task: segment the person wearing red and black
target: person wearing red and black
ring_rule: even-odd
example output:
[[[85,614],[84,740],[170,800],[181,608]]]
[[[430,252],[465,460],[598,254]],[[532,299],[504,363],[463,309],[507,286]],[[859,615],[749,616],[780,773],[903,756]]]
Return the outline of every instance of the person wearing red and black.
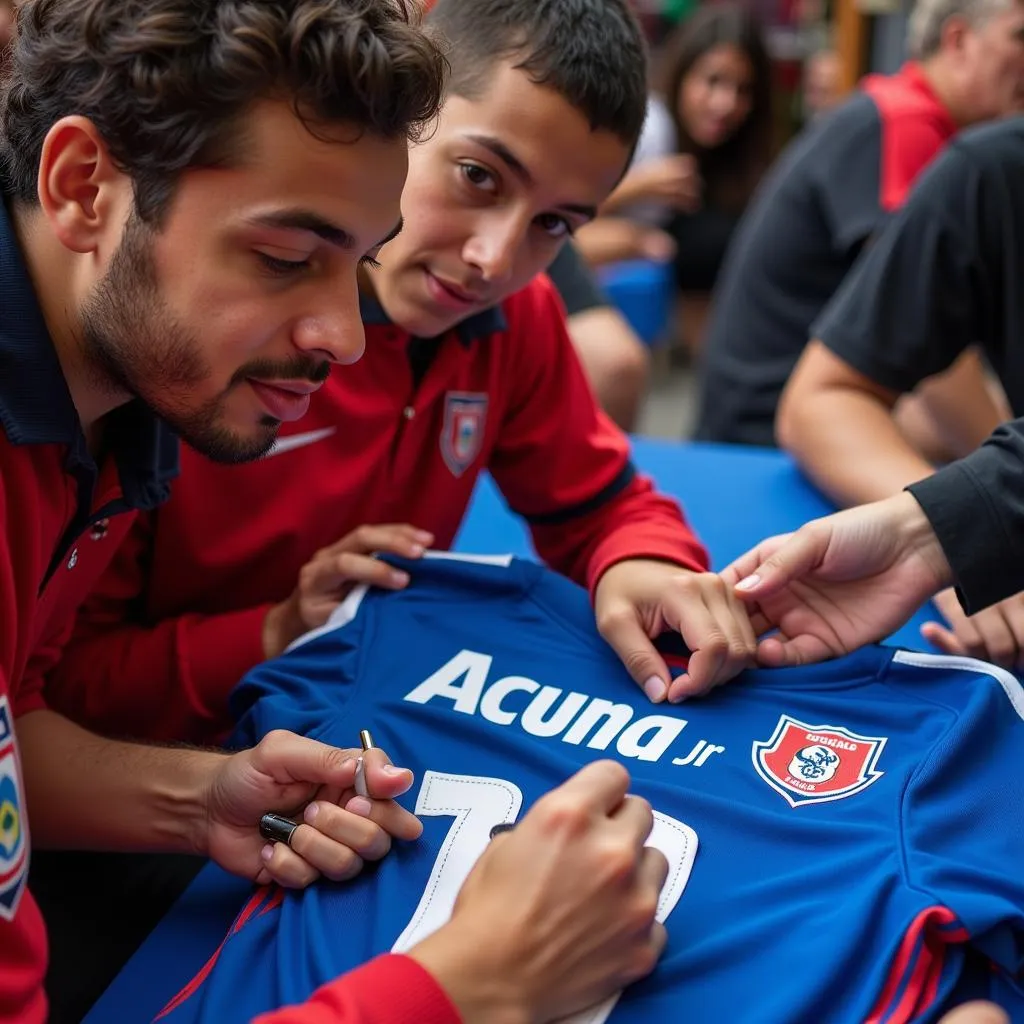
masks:
[[[1024,170],[1024,123],[1011,119],[962,133],[928,171],[902,211],[872,247],[814,327],[815,339],[805,352],[784,395],[779,415],[787,419],[787,441],[806,472],[840,504],[847,505],[882,499],[913,483],[923,494],[934,467],[907,444],[894,422],[892,411],[900,396],[953,363],[973,343],[982,349],[1004,389],[1015,416],[1024,415],[1024,293],[1019,285],[1024,269],[1024,207],[1017,187]],[[953,589],[939,593],[935,601],[946,622],[927,622],[921,632],[945,653],[980,657],[1014,669],[1024,665],[1024,594],[1014,594],[967,617]],[[980,521],[988,521],[986,502],[978,506],[978,486],[963,479],[962,496]],[[999,528],[1008,557],[1018,544],[1017,538]],[[989,444],[971,466],[989,461],[999,445]],[[953,407],[953,422],[965,416],[963,408]]]
[[[910,18],[909,45],[914,58],[893,76],[870,75],[851,98],[794,140],[767,177],[734,237],[716,292],[700,373],[700,406],[696,436],[701,440],[767,446],[776,444],[776,413],[781,393],[810,336],[811,325],[837,291],[859,254],[905,199],[917,177],[961,127],[1021,110],[1024,97],[1024,4],[1014,0],[981,9],[972,4],[918,0]],[[985,423],[975,445],[998,423],[1001,407],[992,399],[981,362],[973,351],[954,369],[944,388],[961,404],[974,403]],[[906,409],[906,428],[922,448],[943,446],[934,440],[926,401]]]
[[[116,734],[210,742],[229,728],[228,695],[243,673],[326,619],[354,580],[398,588],[408,581],[369,555],[383,549],[414,557],[429,545],[447,548],[456,536],[479,474],[488,468],[513,509],[528,521],[538,553],[547,563],[590,589],[600,629],[652,700],[678,699],[739,672],[754,645],[748,626],[706,568],[706,553],[669,501],[631,463],[627,439],[598,409],[566,332],[563,309],[546,277],[535,278],[577,225],[589,219],[622,173],[646,109],[641,44],[616,3],[599,38],[537,48],[530,57],[555,87],[539,85],[507,56],[509,24],[534,41],[558,28],[532,0],[469,5],[463,0],[439,0],[429,18],[450,42],[453,79],[435,132],[412,149],[403,205],[405,226],[362,277],[361,308],[368,341],[363,359],[325,384],[302,423],[284,432],[267,459],[224,469],[186,451],[171,501],[153,515],[143,516],[79,619],[76,638],[50,682],[51,697],[77,719]],[[665,629],[679,630],[693,653],[688,674],[673,683],[650,639]],[[606,96],[607,74],[573,77],[573,67],[603,66],[619,68]]]
[[[0,1022],[43,1024],[46,941],[38,909],[26,887],[31,844],[65,849],[192,852],[260,884],[305,887],[320,874],[341,881],[422,827],[396,800],[414,781],[376,750],[365,753],[369,794],[353,809],[356,754],[281,731],[240,753],[118,742],[91,734],[45,704],[41,678],[59,655],[76,604],[108,560],[131,518],[162,500],[177,457],[171,426],[196,448],[226,461],[257,457],[273,443],[282,419],[297,419],[333,364],[357,358],[363,344],[355,297],[357,267],[397,225],[410,135],[431,122],[441,96],[445,65],[439,49],[412,22],[414,8],[390,1],[195,4],[184,0],[23,0],[0,119],[0,696]],[[529,811],[513,834],[495,841],[466,883],[451,921],[406,955],[382,957],[332,982],[278,1020],[455,1024],[461,1019],[552,1020],[593,1004],[652,968],[666,939],[653,911],[668,868],[662,856],[642,847],[653,820],[643,801],[626,801],[628,772],[602,761],[591,765]],[[296,288],[283,285],[277,264],[315,231],[319,272]],[[81,928],[92,938],[126,894],[98,893],[84,877]],[[266,843],[257,824],[267,810],[301,818],[288,843]]]

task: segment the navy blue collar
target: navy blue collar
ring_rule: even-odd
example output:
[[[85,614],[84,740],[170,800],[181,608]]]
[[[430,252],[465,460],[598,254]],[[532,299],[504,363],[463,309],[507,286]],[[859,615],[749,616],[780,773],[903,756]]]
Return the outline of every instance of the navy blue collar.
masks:
[[[81,424],[41,311],[5,205],[5,196],[0,192],[0,424],[10,444],[19,445],[62,444],[68,447],[67,468],[97,471],[88,451]],[[167,499],[170,481],[178,471],[178,441],[169,428],[137,400],[109,414],[105,436],[118,467],[125,502],[133,508],[148,509]]]
[[[507,330],[507,320],[500,305],[483,310],[460,322],[453,328],[463,346],[468,348],[472,343],[486,338],[495,333]],[[376,298],[361,291],[359,295],[361,320],[366,324],[373,326],[384,326],[392,323],[386,312]]]

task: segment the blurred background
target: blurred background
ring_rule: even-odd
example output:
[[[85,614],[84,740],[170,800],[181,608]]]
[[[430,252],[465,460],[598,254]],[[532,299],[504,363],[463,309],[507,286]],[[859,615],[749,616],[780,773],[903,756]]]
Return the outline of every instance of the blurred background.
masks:
[[[596,272],[609,299],[621,310],[647,348],[648,365],[634,407],[626,400],[619,423],[644,435],[676,439],[691,437],[696,413],[695,376],[718,271],[734,228],[764,172],[790,140],[841,101],[867,72],[894,73],[904,60],[908,4],[882,0],[632,0],[644,26],[652,52],[651,110],[632,168],[639,187],[613,199],[602,220],[579,234],[577,248]],[[667,159],[677,156],[672,183]]]

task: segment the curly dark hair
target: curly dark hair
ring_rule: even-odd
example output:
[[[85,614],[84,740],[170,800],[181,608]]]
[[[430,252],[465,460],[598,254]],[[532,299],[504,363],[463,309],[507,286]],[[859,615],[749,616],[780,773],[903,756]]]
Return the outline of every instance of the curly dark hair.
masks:
[[[132,178],[138,216],[155,224],[167,209],[179,176],[188,168],[229,165],[238,159],[246,114],[257,100],[287,99],[310,130],[341,122],[385,138],[416,137],[436,115],[444,90],[447,59],[419,25],[416,0],[26,0],[18,6],[12,65],[0,103],[0,169],[6,190],[25,204],[37,204],[37,174],[47,132],[62,117],[79,114],[93,121],[118,165]]]

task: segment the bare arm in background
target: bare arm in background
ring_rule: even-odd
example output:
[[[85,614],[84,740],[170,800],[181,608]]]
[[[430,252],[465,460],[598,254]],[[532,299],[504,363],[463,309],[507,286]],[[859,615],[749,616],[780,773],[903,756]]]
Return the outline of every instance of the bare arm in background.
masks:
[[[965,456],[978,447],[1009,414],[1005,399],[991,388],[985,368],[975,350],[967,350],[946,372],[925,380],[913,394],[903,397],[859,372],[818,341],[813,341],[803,354],[783,394],[776,419],[777,439],[821,489],[843,507],[879,500],[932,473],[935,448],[944,448],[945,461]],[[929,441],[932,451],[922,451],[913,441]]]
[[[860,373],[816,340],[804,353],[784,393],[775,425],[780,444],[792,453],[814,482],[844,508],[883,499],[932,474],[934,465],[921,453],[901,427],[897,394]],[[968,350],[945,372],[928,379],[912,395],[917,404],[904,410],[911,414],[948,448],[950,457],[967,456],[1008,416],[1004,398],[992,390],[984,365],[974,350]],[[943,652],[984,658],[1008,667],[1021,665],[1024,658],[1024,596],[1016,595],[971,617],[965,615],[952,589],[938,594],[934,601],[949,625],[931,621],[922,627],[922,636]]]

